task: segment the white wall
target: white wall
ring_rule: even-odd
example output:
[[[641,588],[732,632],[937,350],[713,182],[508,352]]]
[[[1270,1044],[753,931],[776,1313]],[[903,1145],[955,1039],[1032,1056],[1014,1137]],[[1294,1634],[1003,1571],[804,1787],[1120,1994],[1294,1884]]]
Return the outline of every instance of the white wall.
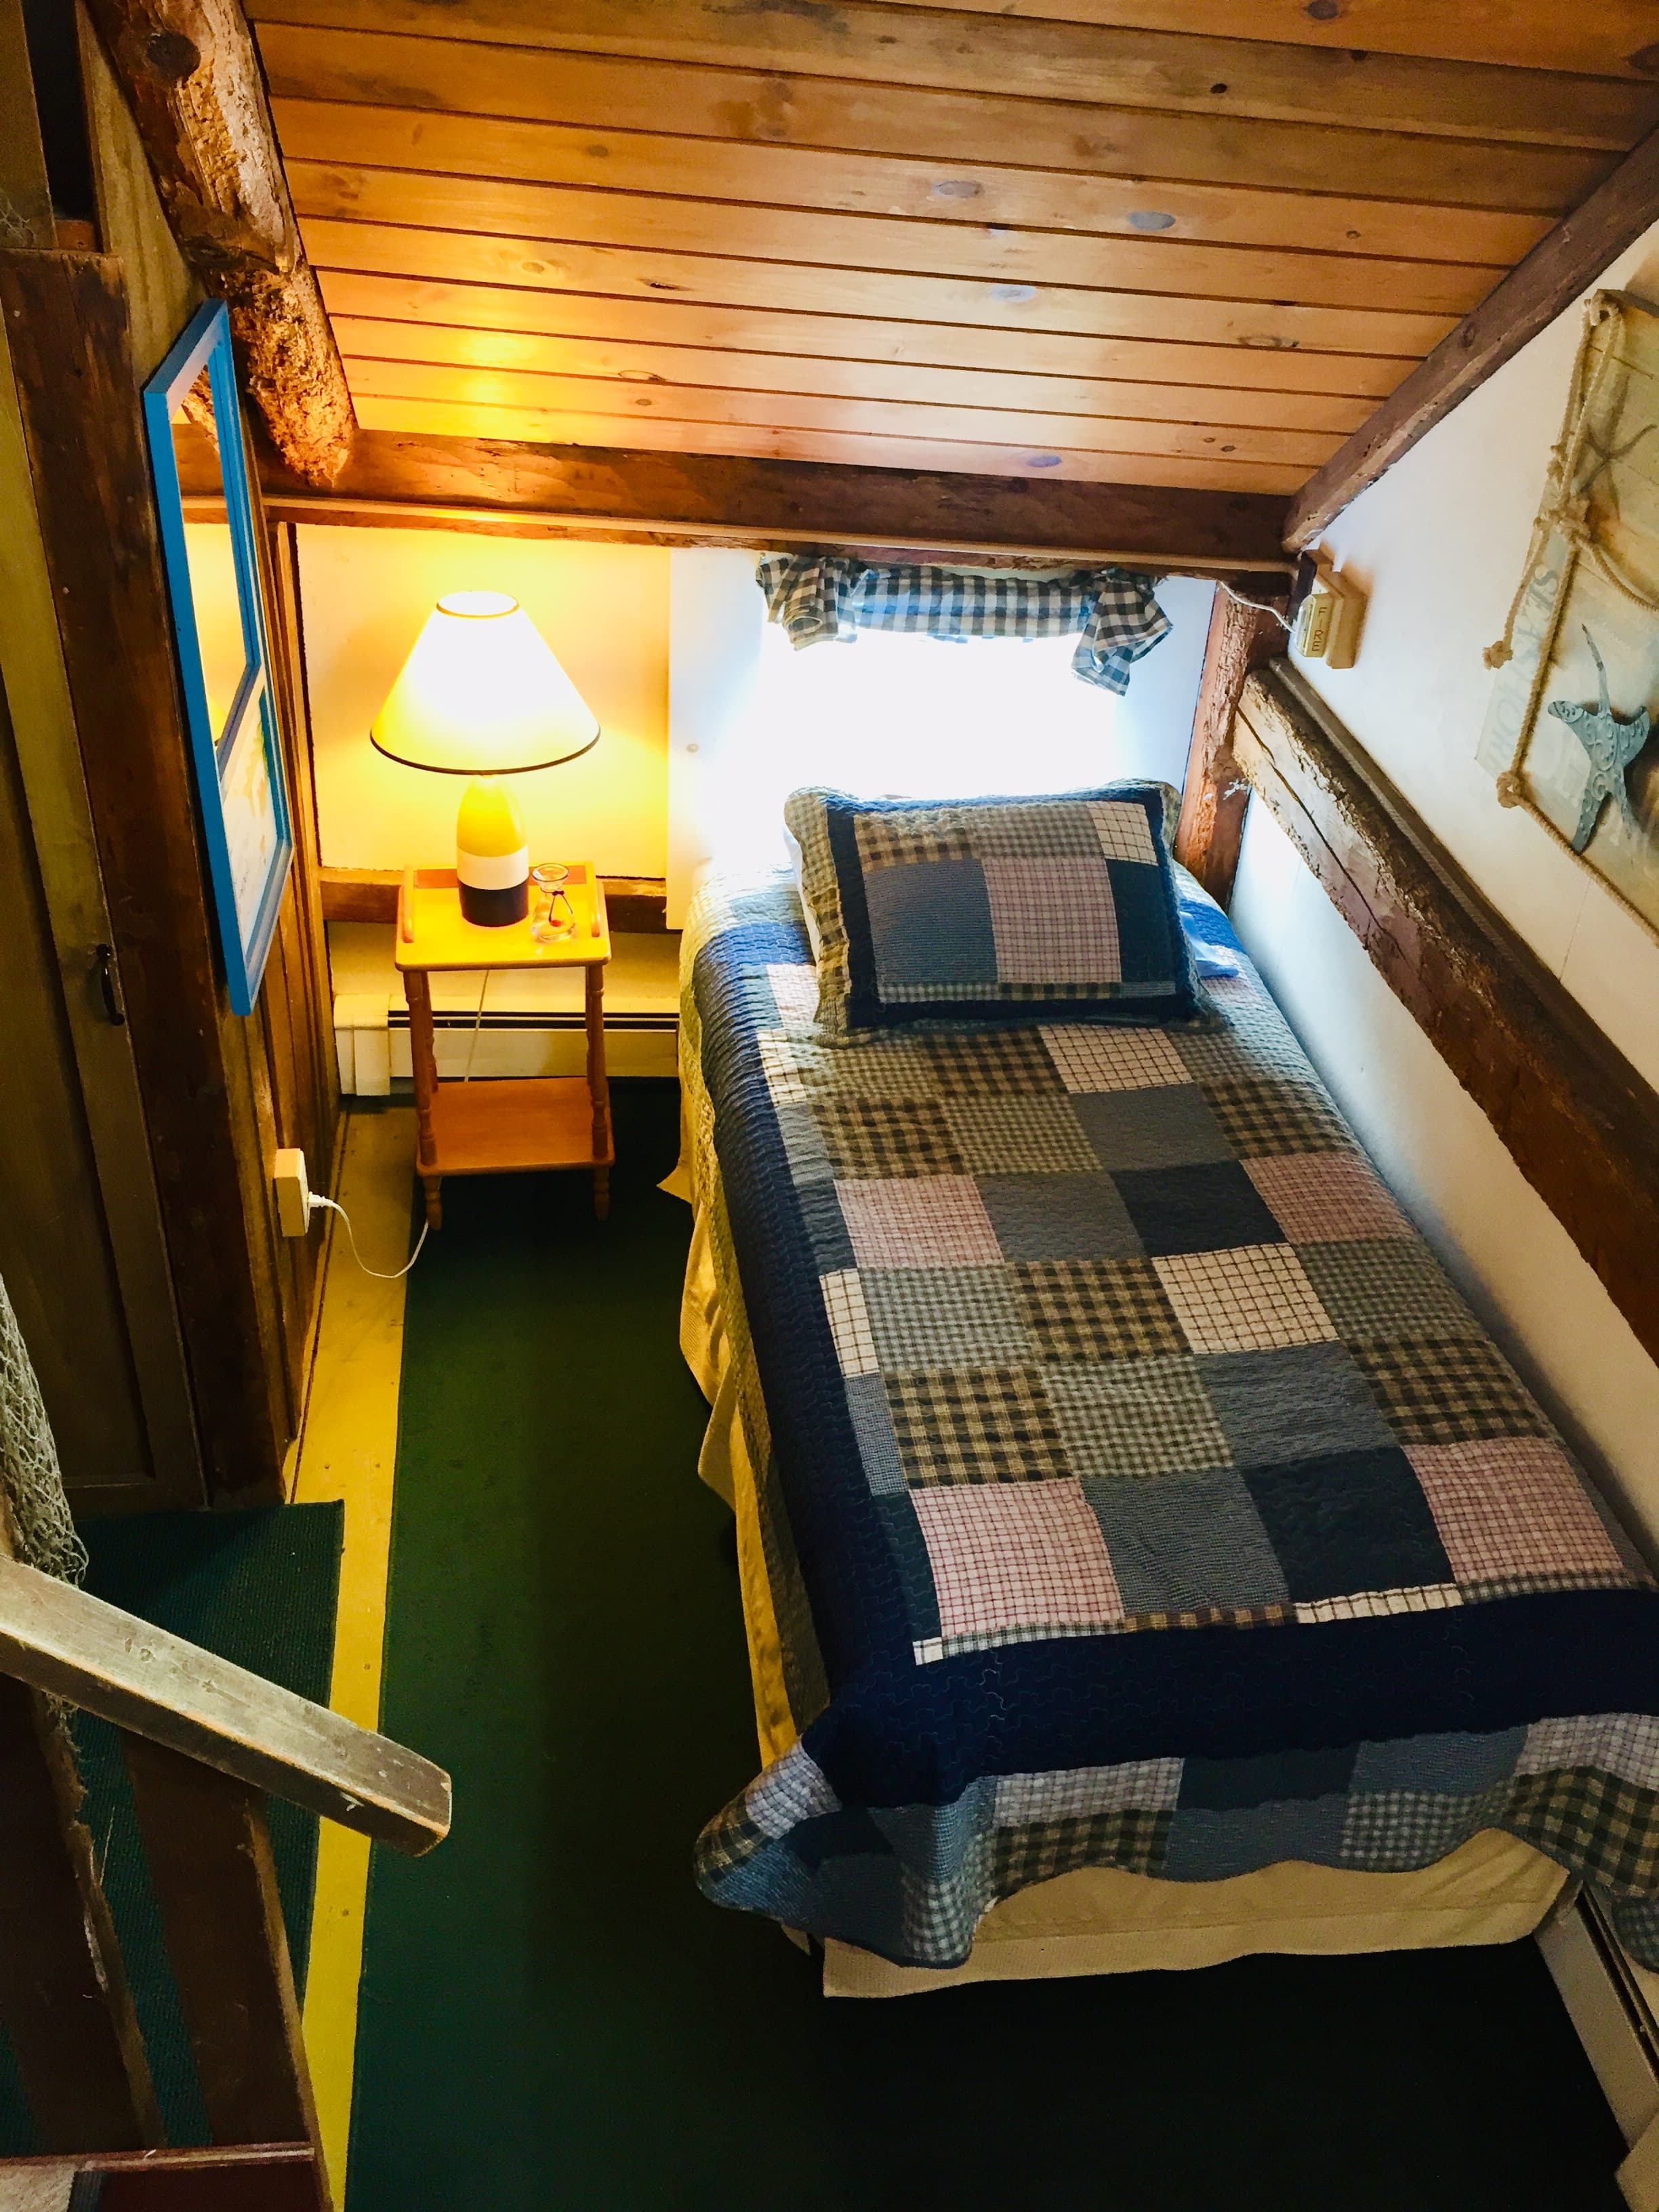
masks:
[[[1121,699],[1079,681],[1070,670],[1074,639],[950,642],[869,631],[849,645],[823,644],[794,653],[779,628],[767,624],[752,553],[690,549],[672,554],[669,920],[678,925],[697,869],[712,857],[734,866],[782,864],[781,803],[801,783],[827,781],[866,795],[892,792],[939,797],[990,790],[1040,793],[1133,775],[1182,782],[1213,586],[1188,579],[1162,580],[1157,592],[1173,629],[1135,667]]]
[[[1498,908],[1648,1079],[1659,1085],[1659,945],[1522,812],[1498,806],[1491,774],[1474,760],[1492,681],[1481,653],[1501,634],[1560,422],[1582,317],[1576,307],[1522,351],[1336,520],[1326,544],[1370,597],[1358,659],[1346,672],[1303,663],[1309,678]],[[1307,1048],[1396,1189],[1568,1427],[1600,1457],[1610,1487],[1659,1547],[1659,1372],[1492,1131],[1379,977],[1270,817],[1254,801],[1248,819],[1232,917]],[[1601,280],[1659,297],[1659,225]]]
[[[592,752],[568,765],[510,780],[526,815],[533,856],[594,860],[606,873],[660,878],[665,872],[669,553],[659,548],[491,537],[458,532],[307,526],[298,532],[307,665],[314,738],[321,856],[325,865],[361,867],[453,865],[459,780],[405,768],[374,750],[368,732],[426,617],[440,595],[468,588],[504,590],[520,599],[601,722],[602,738]]]

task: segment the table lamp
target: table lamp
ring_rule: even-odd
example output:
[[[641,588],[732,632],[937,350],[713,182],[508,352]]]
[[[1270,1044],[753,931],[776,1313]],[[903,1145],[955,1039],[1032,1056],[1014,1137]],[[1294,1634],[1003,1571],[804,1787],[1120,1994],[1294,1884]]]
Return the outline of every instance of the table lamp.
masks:
[[[524,817],[513,793],[493,779],[562,764],[585,754],[599,739],[600,726],[530,618],[512,597],[497,592],[463,592],[442,597],[429,615],[371,729],[371,741],[384,755],[409,766],[469,778],[458,813],[456,863],[461,910],[468,922],[501,927],[524,920],[528,909],[529,859]]]

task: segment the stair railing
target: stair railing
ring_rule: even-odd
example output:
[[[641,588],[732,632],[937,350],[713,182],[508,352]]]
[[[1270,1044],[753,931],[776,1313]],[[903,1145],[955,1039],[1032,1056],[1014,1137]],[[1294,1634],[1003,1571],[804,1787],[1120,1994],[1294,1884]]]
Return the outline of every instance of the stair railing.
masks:
[[[0,2209],[54,2203],[52,2173],[66,2176],[64,2207],[265,2206],[331,2212],[265,1813],[267,1796],[289,1802],[413,1855],[442,1841],[451,1823],[449,1777],[416,1753],[73,1587],[0,1555],[0,2010],[46,2159],[0,2162]],[[149,2064],[88,1830],[78,1816],[82,1790],[63,1705],[95,1715],[117,1728],[216,2151],[167,2151]]]

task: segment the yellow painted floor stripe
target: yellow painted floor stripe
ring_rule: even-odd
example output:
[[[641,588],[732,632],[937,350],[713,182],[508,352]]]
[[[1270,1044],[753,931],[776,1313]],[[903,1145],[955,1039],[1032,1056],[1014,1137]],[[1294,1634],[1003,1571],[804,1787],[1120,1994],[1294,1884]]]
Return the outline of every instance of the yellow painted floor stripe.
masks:
[[[377,1280],[357,1268],[342,1231],[331,1237],[311,1386],[293,1493],[295,1502],[343,1501],[344,1536],[331,1698],[332,1709],[367,1729],[380,1725],[405,1284]],[[370,1846],[367,1839],[325,1821],[321,1828],[303,2029],[335,2204],[344,2203]],[[360,1250],[371,1267],[395,1268],[407,1251],[415,1137],[413,1110],[398,1108],[346,1117],[344,1162],[336,1195],[350,1213]]]

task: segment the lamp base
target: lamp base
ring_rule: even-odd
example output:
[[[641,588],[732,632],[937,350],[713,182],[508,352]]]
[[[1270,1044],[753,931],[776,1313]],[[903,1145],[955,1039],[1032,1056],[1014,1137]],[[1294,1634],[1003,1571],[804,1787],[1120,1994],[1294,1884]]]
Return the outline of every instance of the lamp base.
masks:
[[[464,920],[476,926],[489,927],[507,927],[526,920],[529,908],[529,884],[527,879],[507,889],[481,888],[460,880],[458,884],[460,908]]]
[[[526,826],[514,795],[500,784],[472,779],[463,797],[457,819],[457,874],[462,916],[470,923],[484,927],[504,927],[524,921],[529,910],[529,866]]]

